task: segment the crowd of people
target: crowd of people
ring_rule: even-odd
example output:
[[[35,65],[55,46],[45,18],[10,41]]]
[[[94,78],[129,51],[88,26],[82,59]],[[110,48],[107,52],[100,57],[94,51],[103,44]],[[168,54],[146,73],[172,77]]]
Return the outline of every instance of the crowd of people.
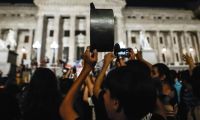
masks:
[[[83,68],[78,76],[76,67],[63,69],[63,76],[58,79],[53,71],[44,67],[38,67],[33,74],[29,83],[21,85],[11,84],[7,84],[0,88],[0,112],[2,120],[200,120],[200,66],[195,64],[191,56],[186,54],[182,57],[189,66],[188,70],[180,71],[170,70],[164,63],[151,64],[142,57],[142,50],[136,53],[132,50],[129,51],[129,58],[116,57],[112,52],[105,54],[103,61],[103,65],[100,70],[96,70],[95,66],[98,60],[98,54],[97,49],[90,53],[90,48],[88,47],[83,55]]]

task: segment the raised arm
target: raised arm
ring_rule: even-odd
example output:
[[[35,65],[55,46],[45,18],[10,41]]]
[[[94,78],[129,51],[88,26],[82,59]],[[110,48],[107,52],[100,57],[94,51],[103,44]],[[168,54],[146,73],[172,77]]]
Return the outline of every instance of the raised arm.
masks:
[[[80,74],[73,84],[68,93],[65,97],[60,107],[60,114],[63,119],[64,120],[76,120],[78,118],[78,114],[75,111],[73,107],[74,101],[75,101],[75,97],[77,94],[80,88],[87,76],[93,68],[95,65],[97,61],[97,51],[95,50],[92,56],[89,51],[90,51],[88,46],[84,54],[84,59],[85,61],[84,66]]]
[[[185,63],[189,65],[189,69],[190,75],[192,74],[192,70],[196,67],[195,66],[192,56],[187,54],[187,53],[183,55],[183,60],[187,62]]]
[[[97,78],[94,86],[94,91],[93,91],[96,98],[98,98],[101,88],[101,86],[103,82],[105,74],[109,65],[113,60],[114,58],[114,54],[113,53],[109,53],[104,56],[104,61],[102,69]]]
[[[142,51],[138,51],[138,53],[136,55],[137,60],[138,60],[144,63],[148,66],[151,71],[152,68],[152,64],[147,61],[144,59],[143,60]]]

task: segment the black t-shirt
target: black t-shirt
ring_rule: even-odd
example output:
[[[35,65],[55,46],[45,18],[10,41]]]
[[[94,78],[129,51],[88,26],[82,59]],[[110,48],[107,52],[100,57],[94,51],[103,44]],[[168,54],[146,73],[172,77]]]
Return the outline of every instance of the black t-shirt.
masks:
[[[154,113],[151,118],[151,120],[165,120],[161,115]]]

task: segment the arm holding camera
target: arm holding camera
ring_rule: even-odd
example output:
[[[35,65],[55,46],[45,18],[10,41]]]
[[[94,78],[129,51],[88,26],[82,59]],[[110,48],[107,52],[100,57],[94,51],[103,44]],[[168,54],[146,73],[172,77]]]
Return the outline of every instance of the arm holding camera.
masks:
[[[88,46],[84,54],[84,59],[85,61],[83,69],[80,74],[76,80],[73,84],[68,93],[65,97],[60,107],[60,114],[63,119],[64,120],[74,120],[78,118],[79,117],[77,113],[75,111],[73,107],[73,102],[74,104],[75,97],[77,94],[81,86],[88,75],[95,65],[97,61],[97,52],[95,49],[93,54],[90,54],[90,50]]]
[[[141,50],[137,52],[136,56],[137,60],[138,60],[144,63],[148,66],[151,71],[152,67],[152,64],[145,60],[142,55],[142,51]]]
[[[67,70],[65,70],[63,74],[63,79],[68,78],[69,78],[69,76],[71,72],[69,69]]]
[[[132,48],[130,48],[129,53],[129,60],[135,60],[136,55],[135,54]]]
[[[101,88],[102,82],[103,84],[104,77],[108,67],[109,67],[110,63],[112,62],[114,58],[114,54],[113,53],[109,53],[105,55],[104,58],[104,63],[101,71],[96,80],[94,87],[94,91],[93,91],[96,98],[98,98]]]

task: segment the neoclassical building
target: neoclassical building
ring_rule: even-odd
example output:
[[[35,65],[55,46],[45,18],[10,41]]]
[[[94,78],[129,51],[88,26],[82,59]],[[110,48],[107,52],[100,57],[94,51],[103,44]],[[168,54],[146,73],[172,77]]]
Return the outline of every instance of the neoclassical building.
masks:
[[[141,47],[139,43],[141,31],[145,34],[145,38],[153,49],[155,51],[158,62],[162,62],[171,65],[184,65],[184,63],[181,56],[186,52],[191,54],[196,62],[200,62],[200,20],[195,17],[194,13],[190,10],[159,8],[152,8],[142,7],[138,8],[134,7],[125,7],[126,3],[124,0],[34,0],[34,4],[0,4],[0,38],[4,40],[8,37],[9,30],[13,30],[15,33],[14,37],[17,43],[16,50],[18,54],[17,64],[19,65],[23,60],[25,64],[30,64],[31,60],[36,60],[40,63],[41,60],[48,59],[50,64],[55,63],[60,59],[67,61],[71,64],[75,61],[80,58],[85,49],[90,43],[90,7],[89,5],[91,1],[95,4],[96,8],[105,9],[113,9],[115,18],[115,43],[120,43],[127,47],[135,48],[139,49]],[[98,56],[103,59],[103,53]]]

